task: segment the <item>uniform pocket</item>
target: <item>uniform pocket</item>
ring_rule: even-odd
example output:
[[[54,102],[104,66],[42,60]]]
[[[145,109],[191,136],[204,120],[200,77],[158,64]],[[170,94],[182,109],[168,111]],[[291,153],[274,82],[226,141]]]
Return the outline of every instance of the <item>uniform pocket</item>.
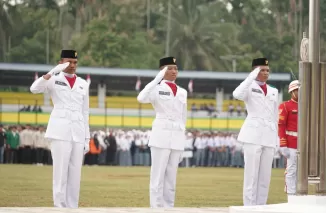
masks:
[[[252,93],[252,97],[257,98],[264,98],[264,94],[263,93],[253,92]]]
[[[277,124],[273,122],[272,123],[271,121],[270,126],[272,130],[273,131],[277,131]]]
[[[55,87],[54,87],[56,92],[59,97],[65,99],[69,99],[70,97],[70,89],[67,87],[69,86],[55,85]]]
[[[166,101],[171,99],[171,96],[169,95],[159,95],[159,99],[162,100]]]
[[[152,123],[152,127],[154,128],[161,129],[166,129],[167,127],[166,123],[162,122],[159,122],[155,121]]]
[[[86,93],[86,91],[82,89],[78,88],[77,88],[73,90],[72,89],[72,93],[71,97],[76,103],[77,104],[82,104],[83,101],[85,97]]]
[[[84,96],[86,95],[86,91],[83,89],[78,88],[77,90],[77,94],[78,93]]]
[[[74,113],[71,114],[71,120],[76,121],[84,121],[84,120],[83,116],[79,113],[74,112]]]
[[[179,95],[178,98],[179,101],[184,104],[186,103],[186,96],[182,95]]]
[[[57,90],[62,91],[69,91],[69,90],[68,86],[59,85],[55,85],[55,87],[53,87]]]
[[[256,120],[247,120],[246,123],[247,126],[252,127],[258,128],[259,126],[259,122]]]
[[[63,108],[63,110],[53,110],[51,114],[51,117],[64,118],[66,117],[66,112]]]

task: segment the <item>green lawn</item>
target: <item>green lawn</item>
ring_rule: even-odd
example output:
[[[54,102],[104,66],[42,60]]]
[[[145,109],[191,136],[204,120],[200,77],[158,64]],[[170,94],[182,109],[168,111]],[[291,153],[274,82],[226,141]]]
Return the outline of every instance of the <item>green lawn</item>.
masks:
[[[149,167],[96,167],[83,167],[80,200],[80,207],[149,207]],[[178,174],[176,200],[176,207],[224,207],[232,205],[242,205],[242,191],[243,169],[229,168],[180,168]],[[41,167],[32,165],[2,165],[0,167],[0,207],[52,207],[52,167],[48,166]],[[286,202],[286,195],[283,191],[284,185],[283,169],[274,169],[272,175],[272,179],[269,196],[268,203],[275,203]]]

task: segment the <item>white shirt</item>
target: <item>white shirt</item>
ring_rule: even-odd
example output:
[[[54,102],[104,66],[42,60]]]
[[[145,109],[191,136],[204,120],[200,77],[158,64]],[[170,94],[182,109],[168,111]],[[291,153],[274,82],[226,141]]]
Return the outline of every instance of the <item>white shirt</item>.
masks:
[[[205,149],[207,146],[207,142],[206,138],[205,138],[202,136],[198,137],[195,139],[195,141],[194,146],[198,149]]]
[[[186,138],[185,149],[191,149],[192,151],[193,147],[193,137],[189,137],[189,136]]]

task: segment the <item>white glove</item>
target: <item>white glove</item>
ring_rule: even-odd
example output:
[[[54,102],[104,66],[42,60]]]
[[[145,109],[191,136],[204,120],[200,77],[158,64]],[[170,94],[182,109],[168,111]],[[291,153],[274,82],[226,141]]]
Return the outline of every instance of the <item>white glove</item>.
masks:
[[[168,68],[167,66],[159,72],[155,78],[155,80],[159,82],[163,79],[166,72]]]
[[[289,157],[290,159],[290,153],[288,148],[286,147],[280,147],[280,151],[283,156],[288,159]]]
[[[88,153],[90,150],[89,143],[89,139],[87,139],[85,140],[84,149],[84,155]]]
[[[148,98],[151,92],[161,81],[163,79],[166,72],[168,68],[169,67],[165,67],[165,68],[161,70],[151,82],[147,84],[143,90],[141,91],[137,97],[138,102],[143,103],[149,103],[149,99]]]
[[[59,64],[48,72],[48,74],[50,74],[52,76],[57,74],[58,73],[59,73],[64,70],[69,66],[70,62],[65,62],[67,63]]]
[[[249,74],[249,78],[253,80],[255,80],[257,77],[261,69],[262,68],[258,67],[256,68]]]

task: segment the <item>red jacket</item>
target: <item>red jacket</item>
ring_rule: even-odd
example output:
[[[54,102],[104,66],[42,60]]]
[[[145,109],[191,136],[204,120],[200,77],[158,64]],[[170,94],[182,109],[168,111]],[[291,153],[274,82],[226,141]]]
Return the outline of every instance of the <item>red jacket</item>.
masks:
[[[282,103],[279,107],[279,113],[278,132],[280,140],[280,147],[285,147],[297,149],[297,135],[292,135],[287,134],[286,131],[289,131],[294,132],[297,134],[298,124],[298,103],[295,101],[291,99],[291,100]]]

